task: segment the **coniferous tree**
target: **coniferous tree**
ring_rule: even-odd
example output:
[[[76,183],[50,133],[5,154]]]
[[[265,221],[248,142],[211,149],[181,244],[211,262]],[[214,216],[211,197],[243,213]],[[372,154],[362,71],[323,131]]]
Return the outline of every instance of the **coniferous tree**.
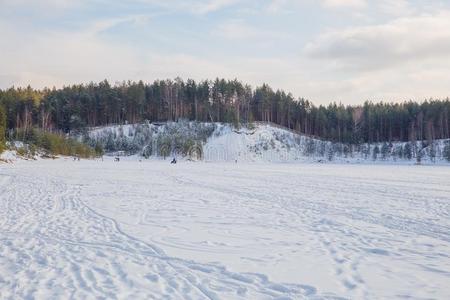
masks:
[[[4,109],[0,104],[0,153],[4,152],[6,140],[5,134],[6,136],[6,114]]]
[[[386,142],[384,143],[383,144],[381,148],[381,155],[383,160],[385,160],[387,157],[389,153],[389,146]]]
[[[406,143],[403,148],[403,157],[408,159],[409,160],[413,159],[412,158],[412,148],[410,143]]]
[[[328,149],[327,150],[327,159],[330,161],[332,161],[334,157],[335,154],[334,149],[332,146],[333,145],[329,145]]]
[[[173,80],[160,80],[150,83],[128,81],[113,85],[106,81],[84,85],[74,85],[56,89],[35,90],[30,87],[0,90],[0,104],[6,108],[6,129],[22,129],[25,134],[34,127],[47,131],[77,132],[83,128],[113,124],[173,121],[184,119],[205,122],[228,122],[236,125],[255,121],[270,122],[289,128],[303,134],[337,142],[356,145],[362,143],[427,140],[430,145],[433,140],[450,138],[450,99],[431,100],[420,103],[410,101],[402,103],[375,103],[368,101],[360,106],[345,106],[339,103],[333,103],[327,106],[316,106],[306,99],[301,98],[295,99],[292,95],[281,90],[274,91],[267,83],[254,89],[236,80],[217,79],[213,81],[182,80],[177,78]]]
[[[444,158],[450,162],[450,141],[446,141],[444,148],[443,153]]]
[[[377,160],[378,155],[380,152],[379,146],[377,144],[374,148],[372,157],[374,161]]]
[[[421,149],[417,151],[416,158],[417,164],[421,164],[423,153],[423,149]]]

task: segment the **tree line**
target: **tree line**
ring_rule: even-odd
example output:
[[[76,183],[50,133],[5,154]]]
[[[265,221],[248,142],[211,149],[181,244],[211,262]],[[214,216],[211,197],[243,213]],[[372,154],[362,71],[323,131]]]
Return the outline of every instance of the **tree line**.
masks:
[[[254,88],[237,80],[216,79],[197,82],[190,79],[186,81],[178,78],[172,80],[158,80],[150,83],[126,81],[112,85],[106,80],[102,82],[67,86],[59,89],[54,88],[34,89],[30,87],[0,90],[0,119],[4,110],[5,127],[7,131],[16,130],[27,131],[37,127],[44,131],[68,133],[86,128],[114,124],[137,123],[145,121],[156,122],[186,120],[193,120],[203,122],[221,122],[232,123],[236,125],[258,121],[271,122],[305,134],[337,142],[354,144],[390,141],[408,141],[445,139],[450,138],[450,100],[427,100],[420,103],[411,101],[400,103],[376,103],[367,101],[362,105],[351,106],[338,103],[318,106],[303,98],[296,98],[291,94],[281,90],[274,90],[267,84]]]

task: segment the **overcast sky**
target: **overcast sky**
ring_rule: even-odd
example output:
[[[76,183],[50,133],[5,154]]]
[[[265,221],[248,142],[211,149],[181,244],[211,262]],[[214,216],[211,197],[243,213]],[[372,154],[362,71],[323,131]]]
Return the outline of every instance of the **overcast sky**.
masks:
[[[106,78],[113,83],[124,80],[142,80],[149,83],[156,79],[176,78],[213,79],[220,76],[229,79],[237,78],[254,86],[267,82],[275,89],[283,89],[298,97],[308,98],[318,105],[336,101],[348,104],[361,103],[366,100],[401,101],[410,99],[443,98],[450,96],[450,0],[176,0],[0,0],[0,88],[29,85],[39,88],[102,80]]]

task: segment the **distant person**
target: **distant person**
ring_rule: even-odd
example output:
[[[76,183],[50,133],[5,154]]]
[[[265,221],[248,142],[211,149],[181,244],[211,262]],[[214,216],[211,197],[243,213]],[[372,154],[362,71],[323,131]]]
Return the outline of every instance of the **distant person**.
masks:
[[[176,164],[177,162],[176,158],[173,158],[172,162],[171,160],[171,164]]]

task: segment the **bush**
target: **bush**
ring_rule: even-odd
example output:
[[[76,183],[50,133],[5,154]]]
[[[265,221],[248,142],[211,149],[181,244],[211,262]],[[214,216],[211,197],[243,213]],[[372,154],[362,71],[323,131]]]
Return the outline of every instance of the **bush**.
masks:
[[[101,153],[100,149],[94,149],[84,144],[73,139],[68,138],[64,135],[47,132],[36,129],[32,129],[27,131],[21,130],[16,130],[15,135],[16,139],[30,145],[30,151],[34,153],[36,148],[40,148],[48,152],[53,155],[57,155],[76,156],[84,158],[92,158]]]

